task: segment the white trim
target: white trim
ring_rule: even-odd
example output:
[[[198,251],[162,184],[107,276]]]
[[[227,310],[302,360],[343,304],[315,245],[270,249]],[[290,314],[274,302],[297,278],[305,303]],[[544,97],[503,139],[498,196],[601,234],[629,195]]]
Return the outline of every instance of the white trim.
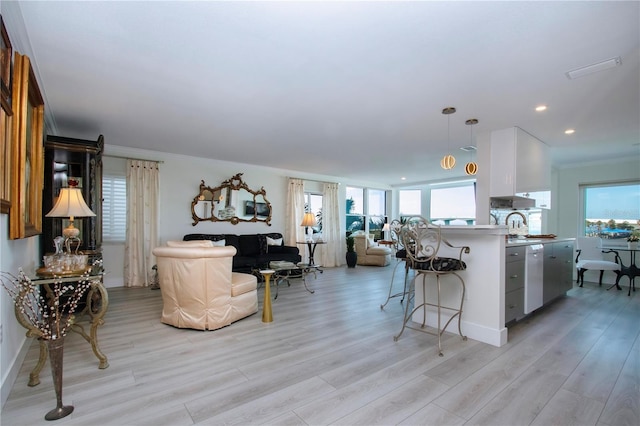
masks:
[[[11,362],[7,372],[3,378],[0,392],[1,406],[4,406],[14,385],[27,354],[33,340],[33,338],[27,339],[25,336],[16,355]]]

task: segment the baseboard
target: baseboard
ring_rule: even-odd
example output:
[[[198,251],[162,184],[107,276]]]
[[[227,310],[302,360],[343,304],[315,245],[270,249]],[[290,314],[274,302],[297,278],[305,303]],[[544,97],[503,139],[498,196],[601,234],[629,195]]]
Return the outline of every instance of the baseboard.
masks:
[[[11,391],[28,352],[32,339],[25,337],[19,351],[10,364],[10,366],[0,388],[1,407],[3,407]]]
[[[123,277],[112,276],[109,274],[105,274],[103,277],[103,283],[105,288],[109,288],[122,287],[125,285],[123,284],[124,280]]]
[[[463,316],[463,320],[461,324],[462,334],[472,339],[498,347],[502,346],[507,343],[508,335],[508,329],[504,326],[497,329],[491,328],[478,324],[466,321]],[[431,327],[437,327],[437,312],[427,311],[427,325]],[[446,331],[454,334],[458,334],[458,322],[456,317],[447,327]],[[419,326],[422,320],[422,311],[415,313],[413,317],[415,325]],[[441,318],[441,324],[445,324],[449,320],[450,316],[443,312]]]

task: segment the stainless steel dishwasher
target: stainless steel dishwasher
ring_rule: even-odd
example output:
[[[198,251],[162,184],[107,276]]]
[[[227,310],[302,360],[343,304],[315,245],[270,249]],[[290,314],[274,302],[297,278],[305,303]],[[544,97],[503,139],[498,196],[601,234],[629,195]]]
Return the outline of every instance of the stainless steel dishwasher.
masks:
[[[526,247],[525,274],[525,282],[524,287],[525,291],[524,304],[524,313],[529,314],[543,305],[543,274],[544,244],[533,244]]]

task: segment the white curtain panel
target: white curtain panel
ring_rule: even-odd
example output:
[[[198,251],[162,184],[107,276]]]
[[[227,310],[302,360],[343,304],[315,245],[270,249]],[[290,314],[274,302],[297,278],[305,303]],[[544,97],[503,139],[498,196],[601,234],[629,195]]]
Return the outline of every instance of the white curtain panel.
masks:
[[[346,263],[345,258],[346,248],[340,230],[340,220],[338,192],[339,184],[335,183],[324,183],[323,188],[322,223],[322,237],[326,244],[320,245],[322,256],[321,261],[323,266],[330,267],[336,267]]]
[[[134,160],[128,159],[127,164],[127,228],[125,244],[124,283],[125,287],[146,287],[150,285],[152,268],[155,264],[155,258],[152,254],[152,250],[157,246],[158,236],[158,214],[159,178],[158,163],[152,161]]]
[[[302,179],[289,178],[288,185],[284,236],[286,245],[296,247],[298,241],[304,241],[304,229],[300,226],[304,215],[304,183]]]

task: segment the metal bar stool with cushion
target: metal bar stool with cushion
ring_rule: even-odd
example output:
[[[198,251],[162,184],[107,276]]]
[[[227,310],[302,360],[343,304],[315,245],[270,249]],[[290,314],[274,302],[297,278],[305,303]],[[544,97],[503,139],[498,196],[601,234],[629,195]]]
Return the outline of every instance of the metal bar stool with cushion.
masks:
[[[400,303],[403,303],[407,289],[407,278],[409,270],[408,264],[406,261],[406,250],[403,246],[401,240],[401,231],[402,225],[400,221],[396,219],[391,221],[390,226],[391,241],[394,243],[393,248],[395,252],[396,264],[393,270],[387,299],[380,307],[382,310],[392,298],[401,297]],[[392,294],[395,275],[398,267],[403,262],[405,267],[405,273],[403,287],[403,291],[398,293]]]
[[[465,293],[465,284],[458,272],[465,270],[467,266],[462,259],[462,254],[467,254],[471,251],[468,246],[458,247],[453,246],[441,236],[441,230],[439,226],[432,225],[425,218],[417,217],[406,222],[401,231],[403,245],[407,251],[407,261],[410,267],[417,275],[410,286],[408,300],[405,306],[405,312],[402,329],[398,335],[393,338],[397,341],[406,327],[438,336],[438,356],[443,356],[441,344],[441,336],[454,318],[458,318],[458,333],[465,341],[466,339],[461,330],[461,318]],[[441,299],[442,281],[443,276],[454,276],[456,280],[445,280],[444,286],[452,286],[457,281],[460,286],[459,306],[444,306]],[[427,317],[427,310],[429,306],[436,308],[437,316],[437,328],[436,332],[425,329]],[[436,283],[436,303],[430,302],[427,296],[427,279],[429,275],[434,276]],[[423,313],[422,324],[420,329],[407,324],[412,320],[414,314],[419,310]],[[415,288],[418,283],[420,277],[421,279],[423,301],[419,305],[415,301]],[[453,313],[442,327],[442,309]],[[450,254],[455,257],[449,257],[445,255]],[[413,309],[409,308],[413,301]]]
[[[615,272],[617,276],[615,286],[620,290],[618,283],[620,278],[621,264],[618,253],[612,250],[606,251],[602,251],[602,242],[600,238],[592,237],[578,237],[576,240],[576,248],[577,254],[576,258],[577,278],[576,283],[580,283],[580,287],[583,287],[584,277],[585,270],[600,270],[599,281],[601,287],[604,270]],[[609,261],[604,259],[604,253],[614,253],[615,257],[615,261]]]

